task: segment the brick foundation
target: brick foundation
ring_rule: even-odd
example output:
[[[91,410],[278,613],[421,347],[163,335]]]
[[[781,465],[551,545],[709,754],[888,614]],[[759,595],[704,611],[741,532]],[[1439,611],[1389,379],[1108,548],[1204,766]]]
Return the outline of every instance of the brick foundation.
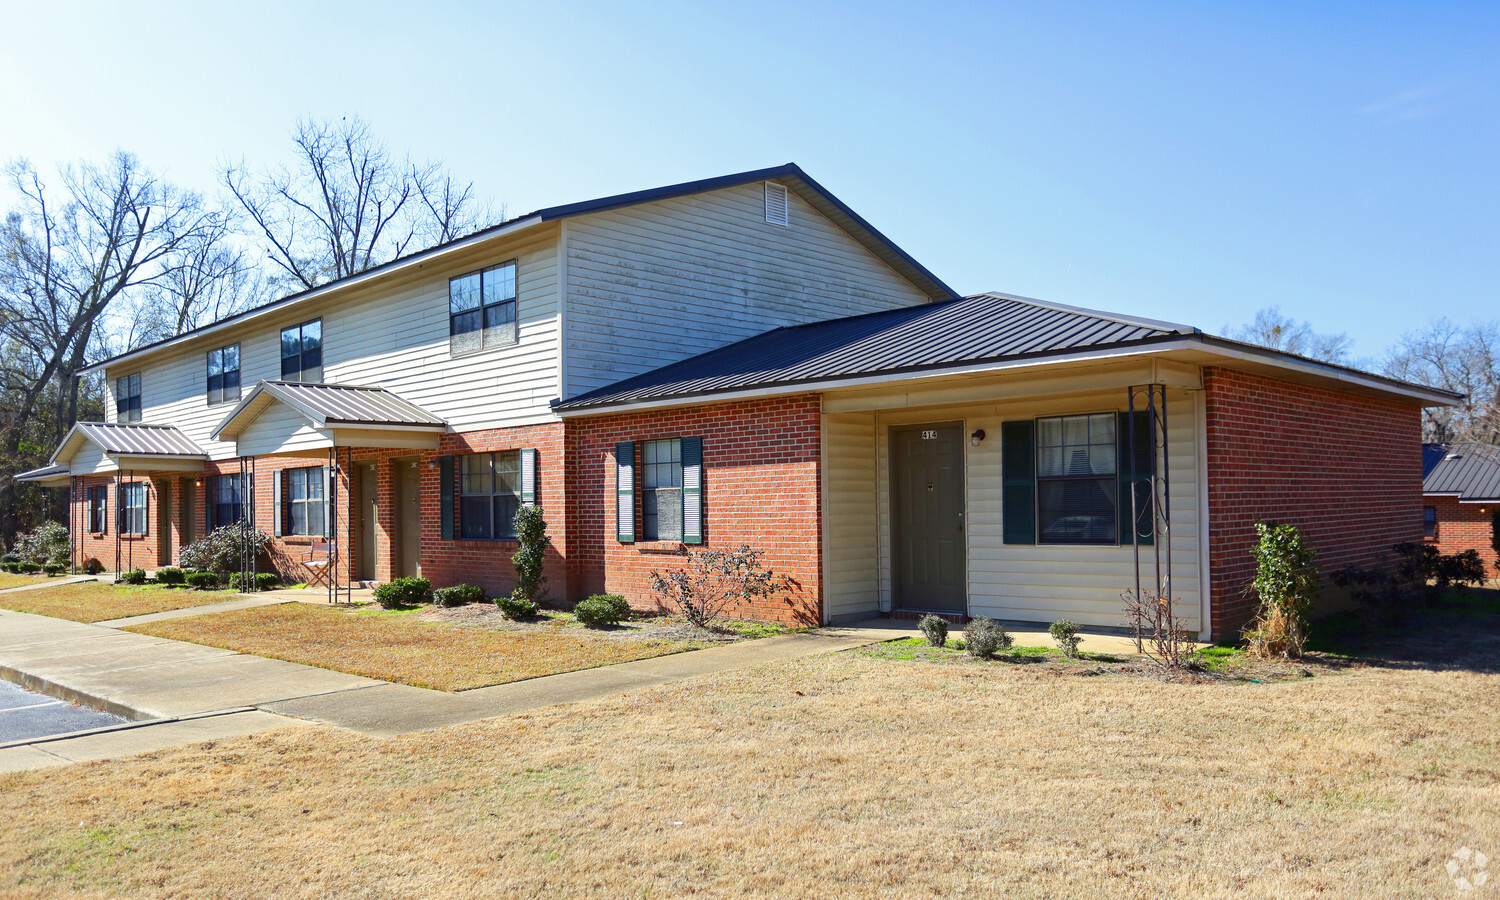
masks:
[[[1285,382],[1239,371],[1210,367],[1204,369],[1208,462],[1213,637],[1217,640],[1234,639],[1253,616],[1258,602],[1248,589],[1256,568],[1250,553],[1255,541],[1254,522],[1266,519],[1296,525],[1319,552],[1318,565],[1325,573],[1348,566],[1377,566],[1389,561],[1391,547],[1399,542],[1422,540],[1420,410],[1417,405]]]
[[[599,591],[624,595],[635,608],[656,609],[659,602],[649,587],[650,570],[682,567],[687,548],[677,544],[639,542],[624,545],[615,538],[615,442],[694,436],[703,438],[705,548],[726,549],[746,543],[764,553],[767,566],[796,580],[798,590],[730,613],[735,617],[800,624],[814,624],[821,618],[820,443],[820,399],[809,395],[575,419],[567,421],[569,502],[568,507],[570,598],[576,600]]]

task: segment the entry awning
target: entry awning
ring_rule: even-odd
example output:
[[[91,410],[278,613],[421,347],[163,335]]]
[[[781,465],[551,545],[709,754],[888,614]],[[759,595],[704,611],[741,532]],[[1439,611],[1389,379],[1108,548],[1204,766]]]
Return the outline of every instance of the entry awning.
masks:
[[[212,439],[236,442],[241,456],[324,448],[333,446],[435,449],[442,434],[449,430],[446,421],[383,387],[274,381],[259,381],[215,429]],[[272,414],[279,407],[282,415]]]
[[[66,464],[72,474],[90,474],[125,470],[148,471],[201,471],[208,454],[174,426],[131,423],[78,422],[67,434],[51,458],[50,465]]]

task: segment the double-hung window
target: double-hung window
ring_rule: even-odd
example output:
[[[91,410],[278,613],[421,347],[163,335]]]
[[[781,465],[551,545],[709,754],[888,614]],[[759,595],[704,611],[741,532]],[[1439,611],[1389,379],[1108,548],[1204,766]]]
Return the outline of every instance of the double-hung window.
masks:
[[[241,519],[243,507],[242,476],[237,473],[218,475],[211,480],[211,495],[209,499],[209,507],[212,518],[210,528],[221,528],[235,524]]]
[[[1037,419],[1037,480],[1039,537],[1041,543],[1094,544],[1112,544],[1117,542],[1117,417],[1113,412]]]
[[[238,343],[208,351],[207,358],[207,377],[206,392],[209,405],[214,405],[229,401],[238,401],[240,394],[240,347]]]
[[[116,421],[121,423],[136,422],[141,421],[141,376],[138,372],[131,375],[117,378],[115,386]]]
[[[324,467],[305,467],[286,470],[286,525],[288,535],[323,535],[325,526],[324,517]]]
[[[105,486],[93,486],[88,488],[88,510],[89,532],[97,534],[107,532],[107,492]]]
[[[1436,508],[1433,506],[1423,506],[1424,538],[1434,540],[1438,538],[1438,520]]]
[[[461,457],[460,501],[459,517],[460,535],[464,540],[509,539],[515,537],[514,520],[522,501],[521,451],[512,451],[472,454]]]
[[[680,439],[644,441],[642,452],[641,521],[643,541],[681,541],[683,534],[682,495],[683,479],[682,448]]]
[[[517,310],[516,263],[508,262],[503,264],[450,279],[450,354],[461,354],[516,342]]]
[[[142,535],[147,534],[147,495],[145,482],[132,482],[119,485],[117,513],[117,526],[121,534]]]
[[[321,330],[321,320],[315,320],[281,330],[281,381],[320,383],[323,379],[323,364]]]

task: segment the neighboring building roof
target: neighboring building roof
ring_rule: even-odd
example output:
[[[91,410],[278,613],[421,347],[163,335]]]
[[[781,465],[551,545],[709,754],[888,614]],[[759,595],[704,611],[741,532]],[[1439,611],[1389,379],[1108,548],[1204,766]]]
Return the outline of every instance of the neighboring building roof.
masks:
[[[1500,447],[1481,443],[1461,442],[1447,445],[1424,445],[1423,491],[1425,495],[1457,496],[1461,502],[1500,502]]]
[[[45,486],[62,486],[66,485],[71,472],[69,464],[55,464],[15,474],[14,481],[41,482]]]
[[[75,448],[84,441],[94,442],[106,456],[153,457],[170,457],[207,459],[207,453],[174,426],[130,423],[77,422],[62,441],[48,463],[55,464],[62,458],[71,458]]]
[[[349,428],[405,428],[415,430],[446,431],[446,421],[384,388],[333,384],[274,381],[259,381],[214,430],[212,438],[219,441],[224,434],[235,435],[240,427],[252,420],[273,400],[285,403],[305,416],[318,428],[340,427]]]
[[[541,209],[505,221],[472,234],[397,259],[361,272],[245,311],[194,330],[123,353],[87,367],[82,374],[99,371],[111,365],[314,297],[449,253],[539,224],[767,180],[779,180],[933,299],[957,298],[956,292],[793,163],[782,165]]]

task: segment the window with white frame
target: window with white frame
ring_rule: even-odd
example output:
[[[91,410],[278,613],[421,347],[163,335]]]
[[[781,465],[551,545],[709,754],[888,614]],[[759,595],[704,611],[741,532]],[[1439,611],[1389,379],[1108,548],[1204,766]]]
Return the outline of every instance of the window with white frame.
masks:
[[[517,290],[515,261],[499,265],[450,279],[450,354],[470,353],[491,347],[515,343],[517,339]]]
[[[642,478],[641,493],[642,539],[649,541],[679,541],[683,536],[682,488],[683,483],[682,445],[681,439],[670,439],[645,441],[642,450]]]
[[[285,470],[286,522],[286,533],[293,535],[323,535],[325,531],[324,510],[324,467],[319,466]]]
[[[514,520],[522,501],[521,454],[519,450],[464,455],[461,460],[459,511],[460,537],[470,540],[511,539],[515,537]]]
[[[124,423],[141,421],[141,375],[136,373],[128,376],[123,376],[116,379],[115,388],[116,421]]]
[[[323,382],[323,362],[321,330],[320,318],[281,330],[281,381],[319,383]]]
[[[238,400],[240,395],[240,345],[236,343],[207,352],[207,375],[206,392],[209,406]]]
[[[1117,542],[1118,524],[1117,497],[1117,418],[1114,412],[1037,419],[1037,498],[1039,542],[1067,544],[1112,544]]]
[[[220,528],[238,523],[243,513],[242,476],[237,473],[216,475],[211,482],[209,505],[212,519],[210,528]]]
[[[147,534],[147,494],[145,482],[132,482],[119,485],[117,513],[117,526],[121,534],[142,535]]]
[[[107,531],[107,490],[103,485],[88,487],[88,509],[89,531],[96,534],[103,533]]]

